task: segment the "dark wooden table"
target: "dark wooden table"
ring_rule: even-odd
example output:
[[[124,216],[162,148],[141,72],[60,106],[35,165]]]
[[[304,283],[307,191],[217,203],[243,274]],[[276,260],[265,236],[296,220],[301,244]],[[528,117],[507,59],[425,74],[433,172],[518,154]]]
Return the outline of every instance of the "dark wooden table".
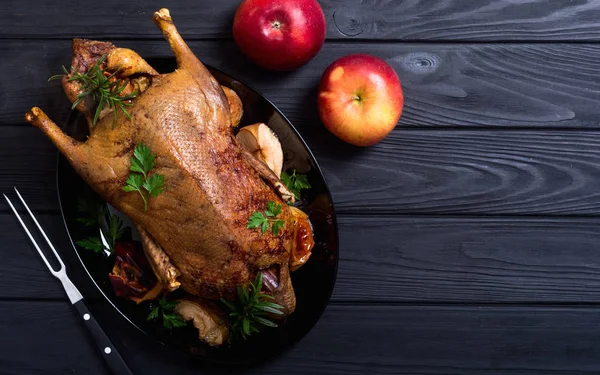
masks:
[[[0,191],[9,192],[14,184],[19,187],[68,261],[72,277],[92,302],[93,309],[136,374],[540,374],[600,373],[600,43],[600,0],[487,0],[321,1],[328,24],[327,41],[319,55],[305,67],[288,74],[271,74],[248,64],[231,39],[231,20],[239,0],[202,1],[77,1],[21,0],[0,3]],[[59,123],[66,121],[70,106],[58,85],[45,80],[70,61],[71,37],[107,39],[148,56],[171,55],[167,44],[151,21],[152,12],[161,7],[169,7],[180,30],[200,59],[242,78],[258,88],[292,120],[322,165],[337,207],[341,242],[338,280],[329,308],[313,331],[286,354],[258,368],[227,370],[203,365],[157,344],[131,327],[101,299],[74,256],[60,217],[55,185],[56,149],[38,130],[25,123],[23,115],[33,104],[41,106]],[[0,207],[0,374],[107,374],[106,368],[77,320],[58,282],[49,275],[4,203]],[[405,90],[405,111],[397,128],[386,140],[372,148],[358,149],[345,145],[326,132],[316,115],[316,85],[325,67],[338,57],[358,51],[384,57],[398,72]]]

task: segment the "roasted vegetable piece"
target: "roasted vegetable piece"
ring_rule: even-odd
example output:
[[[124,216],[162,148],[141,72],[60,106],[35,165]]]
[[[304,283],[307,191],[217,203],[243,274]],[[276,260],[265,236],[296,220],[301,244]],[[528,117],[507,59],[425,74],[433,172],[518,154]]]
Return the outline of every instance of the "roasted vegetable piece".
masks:
[[[159,295],[161,291],[156,278],[150,266],[146,260],[143,250],[139,242],[128,241],[126,242],[117,242],[115,246],[115,263],[109,277],[109,279],[117,296],[128,298],[138,303],[147,300],[155,299]]]

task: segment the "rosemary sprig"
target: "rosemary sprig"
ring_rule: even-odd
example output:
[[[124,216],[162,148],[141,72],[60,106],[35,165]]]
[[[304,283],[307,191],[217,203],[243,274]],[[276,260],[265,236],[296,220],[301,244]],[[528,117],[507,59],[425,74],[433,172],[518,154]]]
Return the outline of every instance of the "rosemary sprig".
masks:
[[[81,92],[73,103],[72,109],[76,108],[82,101],[89,97],[97,104],[96,111],[91,124],[96,125],[99,119],[100,114],[105,107],[112,108],[114,117],[113,122],[113,128],[116,123],[117,117],[117,109],[120,109],[128,119],[132,119],[125,107],[131,105],[130,100],[136,97],[137,93],[123,94],[123,90],[126,88],[127,84],[118,79],[113,79],[121,68],[112,73],[101,67],[106,59],[106,55],[102,55],[86,73],[79,73],[72,66],[70,72],[63,66],[63,70],[64,74],[55,75],[49,78],[49,81],[60,79],[64,76],[69,76],[67,80],[70,82],[77,81],[81,84]]]
[[[259,271],[254,281],[247,286],[237,286],[237,301],[233,302],[228,301],[222,298],[221,302],[226,306],[229,311],[229,324],[231,332],[230,339],[239,337],[245,340],[249,336],[253,333],[259,333],[259,326],[274,327],[278,327],[275,323],[268,319],[268,314],[282,315],[283,306],[272,302],[274,298],[267,294],[261,293],[262,283],[262,273]]]

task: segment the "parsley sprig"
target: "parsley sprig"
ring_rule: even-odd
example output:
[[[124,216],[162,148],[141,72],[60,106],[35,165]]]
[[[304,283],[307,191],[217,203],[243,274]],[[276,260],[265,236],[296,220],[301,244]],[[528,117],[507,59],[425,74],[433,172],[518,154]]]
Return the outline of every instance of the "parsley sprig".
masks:
[[[107,213],[106,205],[102,201],[98,200],[86,199],[81,197],[77,200],[76,209],[82,215],[75,220],[82,223],[86,226],[90,227],[99,225],[102,221]]]
[[[113,109],[113,127],[117,119],[117,109],[120,109],[128,119],[132,119],[125,107],[132,105],[131,100],[135,98],[138,93],[122,94],[127,84],[115,77],[121,68],[112,73],[108,72],[105,68],[100,68],[108,56],[102,55],[86,73],[80,73],[71,66],[70,73],[64,66],[62,67],[64,74],[55,75],[49,78],[49,81],[60,79],[64,76],[69,76],[67,80],[70,82],[77,81],[81,84],[81,91],[76,98],[72,105],[72,109],[76,108],[82,101],[89,97],[98,105],[91,124],[96,125],[103,109],[106,107]]]
[[[162,323],[165,328],[169,329],[186,326],[186,321],[178,314],[174,310],[178,302],[176,301],[167,301],[164,296],[163,298],[159,300],[157,304],[153,306],[147,318],[148,321],[153,320],[162,320]]]
[[[257,211],[253,213],[249,219],[247,224],[247,228],[251,229],[260,228],[263,235],[269,229],[269,225],[271,226],[271,230],[274,235],[278,235],[280,230],[286,222],[280,219],[275,218],[282,212],[282,206],[273,201],[268,201],[266,208],[263,212]]]
[[[134,149],[133,157],[130,158],[131,163],[130,168],[130,173],[122,189],[127,192],[137,191],[143,199],[144,204],[144,208],[147,212],[147,201],[149,197],[157,197],[164,189],[164,176],[160,174],[149,175],[150,171],[155,168],[155,159],[156,155],[152,153],[148,147],[140,142]]]
[[[237,300],[233,303],[222,298],[221,302],[226,306],[229,311],[229,324],[231,332],[230,339],[240,337],[244,340],[253,333],[259,333],[259,326],[274,327],[278,325],[268,319],[269,314],[282,315],[283,306],[273,302],[274,298],[267,294],[261,292],[263,276],[259,271],[254,281],[247,286],[237,286]]]
[[[296,199],[300,199],[300,192],[303,190],[312,188],[306,175],[300,174],[296,174],[296,170],[292,170],[291,174],[284,172],[281,173],[281,180],[286,186],[295,196]]]
[[[102,242],[100,237],[98,236],[89,236],[81,240],[77,241],[76,240],[76,244],[88,250],[90,250],[98,254],[101,254],[105,249],[105,247]]]
[[[115,214],[110,214],[105,204],[102,202],[80,198],[77,203],[76,207],[82,216],[75,219],[88,227],[94,227],[95,232],[100,228],[109,245],[108,250],[104,246],[99,235],[92,235],[76,242],[77,245],[97,253],[101,253],[106,250],[112,255],[117,240],[121,238],[125,232],[123,225],[123,221]]]

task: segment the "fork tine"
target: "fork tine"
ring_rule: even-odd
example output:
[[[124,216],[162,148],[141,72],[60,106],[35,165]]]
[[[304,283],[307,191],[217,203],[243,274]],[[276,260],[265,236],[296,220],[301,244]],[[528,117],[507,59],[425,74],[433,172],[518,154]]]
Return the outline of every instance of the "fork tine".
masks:
[[[47,259],[41,250],[25,224],[22,220],[20,216],[10,200],[4,193],[3,195],[8,203],[18,220],[36,249],[46,265],[52,274],[56,276],[57,272],[53,270],[52,266],[49,263]]]
[[[14,189],[22,203],[39,230],[60,264],[60,269],[56,272],[61,272],[65,267],[65,266],[60,256],[48,238],[46,234],[26,203],[19,192],[15,186]]]

